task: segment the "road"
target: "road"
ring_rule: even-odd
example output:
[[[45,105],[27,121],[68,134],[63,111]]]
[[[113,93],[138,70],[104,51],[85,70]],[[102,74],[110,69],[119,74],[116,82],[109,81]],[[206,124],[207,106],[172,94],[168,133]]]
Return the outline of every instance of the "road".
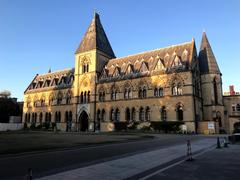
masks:
[[[28,168],[33,168],[33,177],[40,177],[61,172],[72,169],[83,167],[101,162],[107,161],[124,157],[131,155],[163,148],[169,147],[174,145],[186,143],[185,141],[189,139],[193,141],[198,140],[204,138],[204,136],[176,135],[160,135],[154,139],[143,140],[132,142],[119,143],[87,147],[75,149],[54,151],[50,152],[36,153],[30,153],[23,155],[19,155],[4,157],[0,157],[0,175],[1,179],[24,179]]]

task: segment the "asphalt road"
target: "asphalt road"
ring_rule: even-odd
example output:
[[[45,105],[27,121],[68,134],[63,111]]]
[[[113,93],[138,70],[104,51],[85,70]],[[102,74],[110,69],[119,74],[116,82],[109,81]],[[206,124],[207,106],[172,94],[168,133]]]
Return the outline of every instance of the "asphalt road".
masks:
[[[142,152],[150,151],[156,149],[168,147],[174,145],[185,143],[189,139],[193,141],[200,139],[205,137],[201,136],[177,135],[161,135],[155,139],[143,140],[139,141],[114,144],[101,145],[93,147],[87,147],[75,149],[67,150],[63,150],[48,152],[19,155],[4,157],[0,157],[0,179],[24,179],[27,172],[28,168],[32,168],[33,172],[33,177],[39,177],[48,175],[53,174],[64,171],[102,162],[115,159]]]

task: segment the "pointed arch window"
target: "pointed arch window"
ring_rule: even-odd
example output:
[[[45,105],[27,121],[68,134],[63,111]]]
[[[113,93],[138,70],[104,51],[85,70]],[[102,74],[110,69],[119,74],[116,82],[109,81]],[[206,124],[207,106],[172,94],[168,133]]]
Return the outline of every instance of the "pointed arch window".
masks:
[[[82,67],[82,73],[86,73],[89,72],[89,64],[87,63],[85,64],[83,64]]]
[[[184,119],[183,114],[183,108],[182,104],[179,104],[177,107],[176,111],[177,115],[177,120],[179,121],[183,121],[183,117]]]
[[[146,121],[150,121],[150,109],[147,105],[145,112],[145,119]]]
[[[215,105],[218,104],[218,95],[217,82],[215,77],[213,81],[214,95]]]
[[[116,100],[117,98],[117,90],[114,88],[112,88],[111,91],[111,100]]]
[[[164,105],[161,109],[160,114],[161,112],[161,121],[166,121],[167,119],[167,115],[166,108]]]
[[[120,121],[120,112],[118,108],[117,108],[115,112],[115,121],[118,122]]]
[[[144,117],[145,113],[143,107],[140,107],[139,112],[139,119],[140,121],[144,121]]]
[[[183,93],[181,84],[176,84],[178,85],[174,84],[172,87],[172,94],[173,96],[182,95]]]
[[[110,120],[114,122],[115,120],[115,116],[114,109],[111,109],[110,114]]]

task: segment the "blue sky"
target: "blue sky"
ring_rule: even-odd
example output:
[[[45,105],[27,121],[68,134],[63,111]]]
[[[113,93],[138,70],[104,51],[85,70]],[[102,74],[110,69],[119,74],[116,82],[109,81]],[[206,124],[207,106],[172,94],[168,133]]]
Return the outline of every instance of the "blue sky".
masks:
[[[199,49],[203,29],[205,29],[223,76],[223,87],[224,91],[228,90],[228,86],[232,84],[235,85],[235,90],[240,92],[240,60],[239,56],[240,46],[240,0],[203,0],[199,1],[187,0],[124,0],[119,1],[105,0],[89,0],[87,1],[79,0],[0,0],[0,90],[10,90],[13,96],[22,100],[23,92],[36,74],[46,73],[50,66],[53,71],[74,67],[74,53],[90,23],[95,8],[99,14],[103,25],[116,56],[118,57],[188,41],[195,37],[197,48]]]

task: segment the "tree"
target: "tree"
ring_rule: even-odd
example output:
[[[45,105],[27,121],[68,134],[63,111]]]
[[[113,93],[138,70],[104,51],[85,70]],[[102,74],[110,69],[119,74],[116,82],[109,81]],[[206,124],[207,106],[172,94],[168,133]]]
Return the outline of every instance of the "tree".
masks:
[[[0,98],[7,98],[11,97],[11,92],[7,90],[4,90],[0,92]]]
[[[7,123],[9,122],[9,116],[19,116],[20,114],[20,109],[18,104],[16,100],[16,98],[11,98],[11,92],[7,90],[4,90],[0,92],[0,122]]]

